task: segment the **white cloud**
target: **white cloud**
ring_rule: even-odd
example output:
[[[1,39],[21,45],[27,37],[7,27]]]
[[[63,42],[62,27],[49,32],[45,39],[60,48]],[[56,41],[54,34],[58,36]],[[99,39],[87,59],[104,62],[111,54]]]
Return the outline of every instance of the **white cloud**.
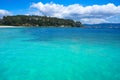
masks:
[[[0,9],[0,18],[7,15],[11,15],[11,13],[9,11]]]
[[[85,23],[91,21],[91,23],[96,23],[109,22],[105,20],[107,19],[106,18],[120,14],[120,6],[115,6],[114,4],[110,3],[109,3],[105,5],[97,5],[87,6],[83,6],[79,4],[74,4],[66,6],[59,4],[51,3],[53,2],[44,4],[41,2],[37,2],[39,3],[33,3],[30,7],[35,9],[37,10],[36,14],[41,15],[51,16],[63,18],[70,18],[76,20],[80,20],[84,22]],[[36,12],[32,13],[35,14],[35,13]]]
[[[120,14],[118,15],[117,15],[106,18],[106,20],[109,20],[109,22],[114,23],[120,23]]]

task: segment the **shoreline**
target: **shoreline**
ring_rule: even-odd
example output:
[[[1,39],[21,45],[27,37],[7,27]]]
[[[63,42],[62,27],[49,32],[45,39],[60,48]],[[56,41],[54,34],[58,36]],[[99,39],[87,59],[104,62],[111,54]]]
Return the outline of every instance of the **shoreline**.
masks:
[[[0,25],[0,28],[12,28],[17,26],[4,26]]]

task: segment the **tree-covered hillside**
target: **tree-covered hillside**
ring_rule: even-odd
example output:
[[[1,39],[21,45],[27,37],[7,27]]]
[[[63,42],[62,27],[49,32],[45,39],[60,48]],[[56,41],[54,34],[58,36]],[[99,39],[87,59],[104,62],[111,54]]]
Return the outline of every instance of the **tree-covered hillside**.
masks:
[[[10,25],[15,26],[56,26],[56,27],[60,26],[65,27],[63,26],[76,27],[81,27],[82,26],[81,22],[78,21],[76,22],[70,19],[63,19],[54,17],[40,16],[32,16],[34,15],[30,16],[22,15],[18,15],[16,16],[4,16],[3,19],[0,20],[0,24],[3,25],[8,25],[12,26]]]

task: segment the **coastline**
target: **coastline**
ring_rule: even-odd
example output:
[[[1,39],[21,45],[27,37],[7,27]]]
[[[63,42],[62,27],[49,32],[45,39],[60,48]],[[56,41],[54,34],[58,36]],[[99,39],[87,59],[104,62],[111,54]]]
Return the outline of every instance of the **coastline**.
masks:
[[[0,25],[0,28],[12,28],[17,26],[4,26]]]

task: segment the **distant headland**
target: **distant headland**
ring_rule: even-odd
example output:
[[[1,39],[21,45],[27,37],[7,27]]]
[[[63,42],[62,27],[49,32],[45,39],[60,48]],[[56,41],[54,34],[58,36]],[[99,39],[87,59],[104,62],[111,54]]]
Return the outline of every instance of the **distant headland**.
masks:
[[[120,23],[101,23],[99,24],[83,24],[84,26],[84,28],[117,28],[118,29],[119,28],[120,30]]]
[[[82,27],[82,25],[80,21],[76,21],[69,19],[65,19],[53,17],[42,16],[28,15],[30,16],[24,15],[17,15],[15,16],[5,16],[1,19],[0,20],[0,25],[9,26],[27,26],[25,27],[29,26],[42,27],[40,26],[44,27],[42,26],[47,27]]]

